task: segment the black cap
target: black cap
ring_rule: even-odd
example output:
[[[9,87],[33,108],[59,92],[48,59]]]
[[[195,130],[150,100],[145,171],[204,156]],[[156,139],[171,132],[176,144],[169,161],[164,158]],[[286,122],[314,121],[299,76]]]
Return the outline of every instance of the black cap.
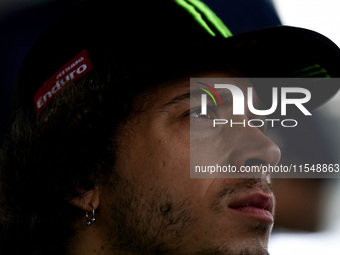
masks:
[[[327,38],[315,32],[299,28],[280,26],[238,34],[228,28],[228,24],[224,24],[208,6],[199,0],[178,0],[120,1],[112,2],[101,0],[82,1],[44,34],[26,58],[19,78],[17,94],[18,106],[31,109],[36,108],[39,113],[54,95],[58,94],[66,81],[74,81],[84,75],[93,75],[97,77],[111,77],[111,80],[121,81],[126,80],[136,81],[140,77],[152,77],[163,80],[182,72],[211,68],[222,68],[226,66],[240,67],[249,77],[340,77],[340,52],[338,47]],[[317,86],[313,83],[318,95],[322,94],[319,99],[313,99],[313,107],[317,106],[332,96],[338,89],[338,84],[331,84],[327,89]],[[142,82],[133,86],[144,86]]]

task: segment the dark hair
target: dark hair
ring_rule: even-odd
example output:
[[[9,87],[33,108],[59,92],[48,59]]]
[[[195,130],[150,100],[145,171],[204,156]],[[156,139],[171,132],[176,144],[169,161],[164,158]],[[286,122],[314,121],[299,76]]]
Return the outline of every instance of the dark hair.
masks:
[[[90,76],[85,76],[76,83],[71,85],[53,100],[39,116],[33,111],[20,111],[15,119],[11,135],[3,145],[0,157],[0,254],[61,254],[65,253],[66,240],[73,234],[70,225],[82,211],[68,204],[67,200],[91,189],[112,173],[115,156],[115,139],[118,127],[130,113],[133,105],[131,102],[122,102],[119,97],[115,97],[114,82],[102,83]]]

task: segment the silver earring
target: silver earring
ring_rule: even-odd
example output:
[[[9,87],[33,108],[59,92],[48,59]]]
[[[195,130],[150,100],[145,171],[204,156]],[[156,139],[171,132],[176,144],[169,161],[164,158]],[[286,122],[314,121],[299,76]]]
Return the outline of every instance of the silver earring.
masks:
[[[90,220],[89,216],[89,212],[86,211],[86,225],[89,226],[96,221],[95,215],[95,211],[93,206],[91,203],[90,205],[92,208],[92,216]]]

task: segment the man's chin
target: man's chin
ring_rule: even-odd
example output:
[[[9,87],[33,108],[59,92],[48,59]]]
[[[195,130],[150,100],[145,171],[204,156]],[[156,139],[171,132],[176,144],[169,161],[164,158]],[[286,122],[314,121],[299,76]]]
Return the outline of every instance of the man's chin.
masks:
[[[266,248],[259,246],[254,246],[252,247],[234,247],[236,248],[228,247],[220,247],[212,249],[208,249],[197,252],[195,255],[269,255],[267,248]]]
[[[212,248],[200,251],[196,254],[207,255],[215,255],[213,254],[222,255],[268,255],[268,244],[272,228],[272,224],[265,222],[259,222],[261,223],[253,224],[248,227],[247,231],[243,232],[237,237],[236,236],[232,237],[228,236],[225,240],[220,240],[220,242],[216,242],[211,246]]]

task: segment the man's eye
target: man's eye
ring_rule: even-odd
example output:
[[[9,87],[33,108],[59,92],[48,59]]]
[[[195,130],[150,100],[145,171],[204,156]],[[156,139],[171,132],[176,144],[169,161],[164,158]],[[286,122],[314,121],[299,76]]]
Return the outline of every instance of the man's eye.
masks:
[[[210,119],[215,115],[213,111],[208,107],[207,112],[207,114],[202,114],[201,112],[201,108],[194,109],[190,111],[189,117],[194,118],[201,118]]]
[[[210,115],[208,114],[204,115],[197,111],[193,111],[195,112],[191,112],[189,116],[195,118],[205,118],[210,119]]]

